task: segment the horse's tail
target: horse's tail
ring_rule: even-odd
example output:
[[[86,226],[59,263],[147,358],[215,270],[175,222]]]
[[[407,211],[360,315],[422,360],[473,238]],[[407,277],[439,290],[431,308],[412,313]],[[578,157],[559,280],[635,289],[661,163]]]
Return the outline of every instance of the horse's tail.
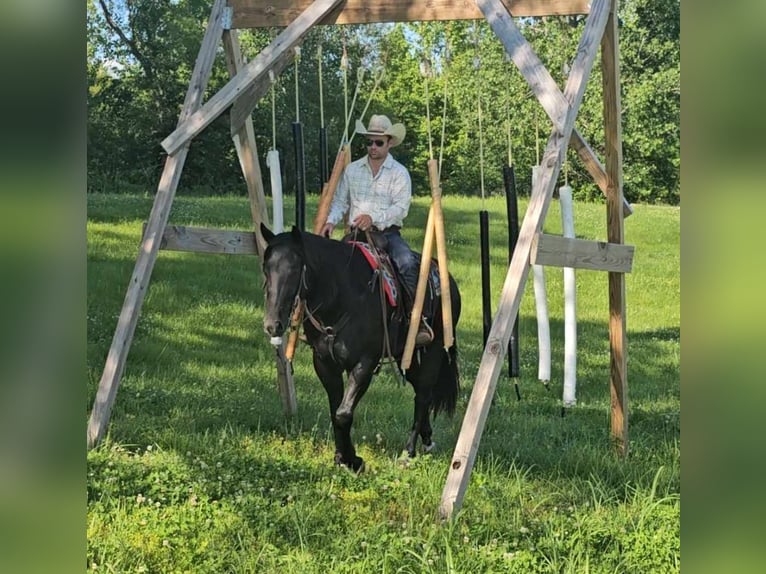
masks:
[[[457,343],[455,342],[450,349],[442,354],[442,359],[436,385],[433,391],[433,398],[431,407],[434,415],[440,412],[446,412],[450,417],[454,413],[459,392],[459,371],[457,359]]]

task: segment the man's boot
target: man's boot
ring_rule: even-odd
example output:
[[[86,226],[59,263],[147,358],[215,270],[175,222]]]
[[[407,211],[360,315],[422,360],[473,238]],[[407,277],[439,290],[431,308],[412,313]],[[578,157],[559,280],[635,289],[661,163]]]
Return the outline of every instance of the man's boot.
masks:
[[[433,331],[423,318],[421,317],[418,331],[416,337],[415,342],[416,346],[425,346],[429,344],[433,341],[434,337]]]

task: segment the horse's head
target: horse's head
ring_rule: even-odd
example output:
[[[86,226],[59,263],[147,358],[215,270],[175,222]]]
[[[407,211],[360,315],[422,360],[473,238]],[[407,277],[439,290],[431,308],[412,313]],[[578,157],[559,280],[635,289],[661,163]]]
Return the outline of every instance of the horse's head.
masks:
[[[263,269],[265,278],[264,301],[264,330],[270,335],[272,345],[278,345],[282,343],[282,335],[289,326],[291,317],[301,285],[304,267],[304,257],[301,233],[295,226],[291,232],[275,235],[262,223],[261,228],[262,234],[268,245],[263,257]]]

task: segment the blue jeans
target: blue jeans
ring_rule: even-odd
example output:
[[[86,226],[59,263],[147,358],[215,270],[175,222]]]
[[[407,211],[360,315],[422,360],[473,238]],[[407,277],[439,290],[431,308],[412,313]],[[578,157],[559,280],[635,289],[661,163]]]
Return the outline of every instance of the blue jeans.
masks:
[[[420,259],[410,248],[403,238],[402,238],[398,229],[388,229],[382,233],[388,241],[387,250],[399,273],[404,283],[405,288],[411,301],[414,299],[414,295],[417,287],[420,265]]]

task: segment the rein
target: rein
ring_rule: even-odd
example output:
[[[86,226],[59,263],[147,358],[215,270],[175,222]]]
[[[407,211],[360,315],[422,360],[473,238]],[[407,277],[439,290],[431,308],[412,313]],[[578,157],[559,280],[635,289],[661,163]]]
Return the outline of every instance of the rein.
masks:
[[[391,361],[395,361],[391,348],[390,337],[388,330],[387,309],[383,270],[383,266],[378,254],[378,250],[368,229],[365,233],[368,244],[373,248],[373,252],[377,261],[379,270],[378,275],[379,289],[381,304],[383,331],[383,345],[381,353],[381,360],[387,359]]]
[[[307,303],[306,294],[309,288],[307,280],[307,266],[304,262],[302,269],[299,288],[294,301],[290,316],[292,316],[297,308],[302,304],[305,316],[314,327],[318,331],[327,338],[329,353],[333,360],[337,362],[334,352],[334,343],[335,339],[351,318],[348,313],[344,313],[341,318],[335,325],[325,326],[320,319],[314,315],[323,303],[311,310]],[[393,354],[388,327],[387,313],[388,307],[386,300],[385,287],[382,263],[378,254],[378,250],[369,231],[365,231],[366,238],[378,263],[378,269],[382,270],[377,272],[381,304],[383,332],[383,339],[380,363],[387,362],[396,366],[396,359]],[[300,324],[291,326],[292,329],[300,329]],[[359,230],[355,230],[355,240]],[[397,371],[397,375],[402,374]]]
[[[334,355],[334,341],[337,335],[346,324],[351,317],[345,312],[340,320],[333,326],[326,326],[313,314],[321,307],[321,303],[312,310],[308,306],[306,298],[301,296],[301,291],[308,292],[308,284],[306,278],[306,272],[307,268],[305,263],[302,268],[300,286],[295,298],[291,315],[300,304],[303,303],[304,312],[306,317],[314,327],[328,339],[328,347],[330,355],[334,361],[337,361]]]

